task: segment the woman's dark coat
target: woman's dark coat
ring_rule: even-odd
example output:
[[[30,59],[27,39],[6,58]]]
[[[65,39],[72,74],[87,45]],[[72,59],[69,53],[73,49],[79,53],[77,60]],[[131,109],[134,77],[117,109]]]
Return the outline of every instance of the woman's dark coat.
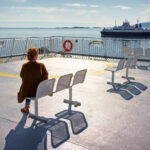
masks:
[[[49,79],[48,78],[48,73],[45,66],[44,65],[44,64],[37,62],[28,62],[24,64],[23,64],[20,74],[21,79],[22,77],[22,83],[20,89],[18,93],[18,103],[24,102],[22,101],[27,97],[34,97],[36,96],[36,92],[38,84],[42,81],[45,80]]]

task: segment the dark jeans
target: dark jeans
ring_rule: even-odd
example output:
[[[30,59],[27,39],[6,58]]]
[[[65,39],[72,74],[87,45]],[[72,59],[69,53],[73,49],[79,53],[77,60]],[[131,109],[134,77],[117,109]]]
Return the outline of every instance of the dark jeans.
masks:
[[[25,104],[26,106],[30,106],[30,102],[31,100],[30,99],[26,99],[26,103]]]

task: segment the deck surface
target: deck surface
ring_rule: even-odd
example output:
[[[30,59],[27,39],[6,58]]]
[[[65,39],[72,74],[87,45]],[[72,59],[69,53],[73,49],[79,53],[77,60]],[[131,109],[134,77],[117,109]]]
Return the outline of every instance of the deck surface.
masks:
[[[21,80],[19,74],[21,67],[25,60],[21,60],[10,62],[0,64],[0,141],[0,150],[49,150],[54,149],[51,143],[52,140],[55,143],[59,142],[61,136],[62,143],[55,148],[59,150],[150,150],[150,74],[150,70],[146,67],[149,63],[140,63],[138,68],[129,70],[129,75],[136,78],[132,83],[125,84],[126,80],[120,77],[125,74],[125,69],[122,70],[115,73],[115,81],[124,84],[118,91],[114,91],[111,85],[107,85],[107,81],[111,81],[111,72],[104,71],[105,68],[117,63],[109,61],[110,62],[103,61],[87,60],[68,58],[48,58],[46,59],[38,60],[44,63],[49,73],[49,78],[57,78],[56,83],[60,76],[70,73],[74,73],[82,69],[87,69],[88,72],[84,83],[73,87],[73,99],[81,102],[81,107],[72,107],[72,110],[79,112],[75,117],[75,123],[71,124],[69,120],[62,118],[55,124],[44,124],[37,122],[20,112],[20,108],[24,107],[24,103],[20,104],[17,103],[17,93],[21,84]],[[68,89],[57,93],[55,93],[52,97],[48,96],[39,100],[39,111],[40,115],[50,119],[51,120],[57,118],[55,115],[67,109],[68,108],[67,104],[63,103],[63,100],[68,98]],[[86,120],[88,125],[84,130],[77,134],[74,134],[71,127],[75,130],[78,130],[78,126],[82,127]],[[34,106],[32,102],[30,110],[34,114]],[[70,139],[64,140],[67,136],[66,133],[69,134]],[[51,130],[54,134],[54,137],[51,136]],[[68,128],[68,133],[64,131]],[[85,118],[80,115],[81,113]]]

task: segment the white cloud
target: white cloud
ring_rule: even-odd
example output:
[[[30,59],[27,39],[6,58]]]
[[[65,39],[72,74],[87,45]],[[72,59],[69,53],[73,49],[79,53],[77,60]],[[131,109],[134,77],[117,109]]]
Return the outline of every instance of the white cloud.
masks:
[[[95,10],[89,10],[90,13],[99,13],[99,11]]]
[[[20,3],[25,2],[28,0],[11,0],[9,1],[16,2],[22,2]]]
[[[20,11],[25,10],[33,11],[42,12],[48,13],[55,12],[63,12],[67,11],[64,9],[52,8],[48,7],[50,8],[42,7],[17,7],[13,6],[10,8],[17,10],[22,10]]]
[[[114,8],[118,8],[122,10],[127,10],[131,8],[127,6],[114,6]]]
[[[55,16],[45,15],[36,15],[36,16],[31,14],[29,15],[24,15],[12,16],[0,15],[0,18],[2,22],[48,22],[55,21]]]
[[[98,5],[90,5],[90,7],[97,8],[100,6]]]
[[[147,5],[147,6],[142,13],[148,15],[150,15],[150,5]]]
[[[100,12],[96,10],[79,10],[74,12],[76,15],[90,15],[92,12],[92,14],[95,13],[95,14]]]
[[[83,10],[79,10],[74,13],[77,15],[83,15],[87,14],[87,11]]]
[[[139,19],[141,20],[139,21],[145,22],[149,22],[150,20],[150,5],[144,5],[147,7],[143,9],[141,13],[141,15]]]
[[[70,3],[64,5],[66,5],[66,6],[79,7],[87,7],[87,5],[85,4],[76,3],[68,4]]]
[[[6,22],[13,23],[29,23],[29,21],[32,25],[31,26],[35,25],[37,22],[44,23],[52,23],[61,24],[66,23],[81,24],[79,23],[86,24],[95,25],[95,24],[97,21],[86,19],[88,18],[77,18],[79,17],[75,18],[65,17],[65,18],[53,16],[51,15],[35,15],[37,16],[30,14],[26,15],[24,15],[12,16],[0,15],[0,19],[2,23],[3,22],[8,23]]]

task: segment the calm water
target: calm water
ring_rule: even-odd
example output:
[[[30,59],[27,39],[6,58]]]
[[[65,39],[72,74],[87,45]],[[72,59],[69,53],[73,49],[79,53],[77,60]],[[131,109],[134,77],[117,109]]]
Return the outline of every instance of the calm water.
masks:
[[[9,29],[4,28],[0,28],[0,38],[5,38],[22,37],[42,37],[59,36],[65,36],[82,37],[95,37],[99,38],[101,36],[100,33],[100,32],[102,28],[48,28],[50,29],[46,28],[26,28],[24,29],[20,28],[13,29],[15,28],[7,28]]]
[[[150,49],[150,39],[129,39],[105,38],[101,38],[101,36],[100,32],[103,28],[51,28],[47,29],[41,28],[27,28],[23,29],[15,28],[17,29],[11,28],[8,29],[4,28],[0,28],[0,57],[15,55],[20,54],[24,54],[26,49],[32,46],[36,46],[37,48],[44,47],[44,46],[54,51],[59,51],[63,50],[62,45],[62,38],[56,37],[57,36],[65,36],[64,40],[67,39],[65,40],[71,39],[73,43],[73,48],[72,53],[84,54],[93,55],[105,56],[114,57],[125,57],[122,53],[123,46],[124,47],[128,47],[132,49],[132,53],[136,49],[142,49],[143,51],[143,55],[146,55],[146,49]],[[50,42],[49,41],[49,40],[45,42],[43,38],[38,39],[34,39],[34,38],[27,41],[27,37],[53,37],[51,36],[56,36],[52,38]],[[105,43],[103,44],[89,44],[93,41],[94,43],[95,39],[97,41],[102,41]],[[25,37],[22,39],[23,38],[14,41],[13,39],[7,40],[9,39],[2,39],[5,38],[18,38],[21,37]],[[78,37],[96,37],[94,38],[77,38]],[[76,38],[70,38],[66,36],[71,36]]]

